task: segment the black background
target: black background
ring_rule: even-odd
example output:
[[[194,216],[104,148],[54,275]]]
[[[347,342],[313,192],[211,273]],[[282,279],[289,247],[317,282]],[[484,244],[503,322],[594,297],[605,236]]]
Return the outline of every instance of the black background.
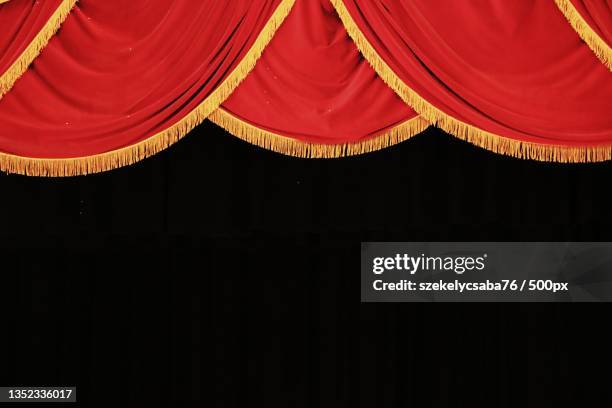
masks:
[[[157,156],[127,168],[85,177],[54,179],[0,176],[2,261],[0,276],[1,328],[0,385],[77,385],[79,406],[116,407],[230,407],[259,406],[306,407],[470,407],[480,402],[492,407],[554,407],[570,402],[586,407],[610,407],[610,306],[599,304],[359,304],[360,241],[612,241],[612,199],[609,192],[612,163],[573,165],[536,163],[496,155],[431,129],[403,144],[365,156],[332,160],[310,160],[291,158],[253,147],[205,122],[181,142]]]

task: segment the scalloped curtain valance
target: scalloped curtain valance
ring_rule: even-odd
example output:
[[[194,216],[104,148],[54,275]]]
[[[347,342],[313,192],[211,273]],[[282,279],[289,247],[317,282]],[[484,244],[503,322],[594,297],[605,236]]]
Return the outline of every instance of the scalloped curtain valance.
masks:
[[[311,158],[336,157],[365,153],[397,144],[434,125],[462,139],[492,151],[520,158],[560,162],[592,162],[612,159],[612,85],[610,67],[611,10],[607,0],[504,1],[406,0],[206,0],[200,2],[135,0],[100,2],[92,0],[0,0],[0,169],[26,175],[65,176],[93,173],[128,165],[156,153],[177,141],[207,118],[250,143],[285,154]]]

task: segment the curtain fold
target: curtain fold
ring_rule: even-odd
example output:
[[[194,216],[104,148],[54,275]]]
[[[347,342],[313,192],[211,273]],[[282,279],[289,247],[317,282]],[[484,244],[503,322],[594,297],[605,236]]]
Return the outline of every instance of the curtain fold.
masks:
[[[578,34],[587,44],[599,59],[612,71],[612,2],[609,0],[554,0],[569,22]]]
[[[62,29],[49,43],[45,51],[0,102],[0,165],[4,171],[33,175],[64,176],[98,172],[130,164],[161,151],[185,135],[218,107],[247,75],[292,7],[294,0],[268,0],[151,2],[147,0],[121,0],[112,2],[81,0],[63,25]]]
[[[0,0],[0,4],[5,3],[0,8],[0,98],[9,91],[19,77],[25,72],[27,68],[47,44],[50,39],[60,27],[75,4],[77,0],[48,0],[44,1],[28,0],[11,1],[9,5],[8,0]]]
[[[297,0],[292,12],[269,45],[253,71],[239,87],[210,119],[238,137],[256,145],[288,155],[312,158],[328,158],[359,154],[381,149],[403,141],[425,129],[429,125],[401,100],[377,75],[363,58],[346,32],[329,0]]]
[[[579,162],[609,160],[612,156],[612,119],[609,102],[612,96],[612,81],[608,69],[596,59],[567,23],[553,2],[489,0],[463,2],[444,0],[331,0],[349,33],[362,53],[391,88],[429,122],[458,137],[495,152],[528,159],[563,162]]]

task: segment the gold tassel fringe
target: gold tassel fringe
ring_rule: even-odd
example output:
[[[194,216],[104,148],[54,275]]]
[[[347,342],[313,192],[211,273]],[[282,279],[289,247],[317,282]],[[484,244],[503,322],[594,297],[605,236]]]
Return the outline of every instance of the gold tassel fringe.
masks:
[[[555,2],[565,17],[573,28],[594,53],[597,57],[608,69],[612,71],[612,48],[593,30],[576,9],[570,0],[555,0]]]
[[[523,159],[552,162],[569,163],[595,162],[612,160],[612,145],[595,146],[591,147],[556,145],[543,144],[516,140],[493,134],[456,119],[438,109],[423,98],[406,85],[381,58],[355,23],[342,0],[331,0],[348,33],[364,57],[388,86],[392,89],[410,106],[425,119],[432,124],[461,139],[496,153]]]
[[[363,141],[339,144],[319,144],[300,141],[268,131],[250,124],[240,119],[220,107],[210,115],[209,119],[235,136],[249,143],[272,151],[290,156],[304,158],[336,158],[363,154],[383,149],[402,142],[425,130],[429,125],[425,120],[417,116],[398,125],[385,133]]]
[[[224,102],[251,71],[278,29],[293,7],[295,0],[282,0],[250,49],[243,59],[216,90],[197,107],[175,124],[165,130],[134,145],[104,153],[85,157],[58,159],[30,158],[0,153],[0,170],[7,172],[33,176],[61,177],[83,175],[106,171],[133,164],[162,151],[182,138],[203,121]]]
[[[17,80],[22,76],[29,66],[41,52],[63,23],[78,0],[64,0],[59,6],[42,28],[39,33],[35,36],[27,47],[5,72],[0,75],[0,99],[9,91]]]

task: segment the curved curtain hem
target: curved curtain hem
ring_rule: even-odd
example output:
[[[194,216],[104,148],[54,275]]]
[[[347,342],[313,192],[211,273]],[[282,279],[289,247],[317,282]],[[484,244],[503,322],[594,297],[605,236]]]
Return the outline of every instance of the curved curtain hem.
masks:
[[[70,13],[70,12],[77,2],[77,0],[63,0],[56,10],[51,16],[39,32],[19,56],[4,73],[0,74],[0,99],[9,91],[17,80],[23,75],[30,65],[42,51],[61,26]]]
[[[596,56],[608,69],[612,71],[612,48],[593,30],[576,9],[570,0],[555,0],[555,3],[568,21],[572,27],[593,52]]]
[[[330,0],[336,10],[348,33],[364,57],[388,86],[393,90],[411,107],[419,114],[433,125],[460,139],[493,152],[517,158],[548,162],[571,163],[598,162],[612,159],[612,145],[590,146],[572,146],[545,144],[516,140],[491,133],[461,121],[447,114],[434,106],[405,84],[379,55],[356,24],[342,0]]]
[[[321,144],[302,141],[274,133],[251,124],[233,115],[221,107],[210,115],[209,120],[221,127],[239,139],[262,148],[289,156],[312,159],[323,158],[337,158],[364,154],[380,150],[400,143],[420,133],[429,127],[429,123],[419,116],[408,120],[382,133],[362,141],[333,144]]]
[[[135,144],[100,154],[81,157],[67,158],[32,158],[0,153],[0,170],[7,172],[31,176],[62,177],[83,175],[103,172],[130,165],[161,152],[181,139],[202,122],[222,104],[233,92],[252,70],[268,44],[293,7],[295,0],[282,0],[266,24],[249,50],[241,61],[219,86],[202,102],[194,109],[176,123],[165,130]]]

